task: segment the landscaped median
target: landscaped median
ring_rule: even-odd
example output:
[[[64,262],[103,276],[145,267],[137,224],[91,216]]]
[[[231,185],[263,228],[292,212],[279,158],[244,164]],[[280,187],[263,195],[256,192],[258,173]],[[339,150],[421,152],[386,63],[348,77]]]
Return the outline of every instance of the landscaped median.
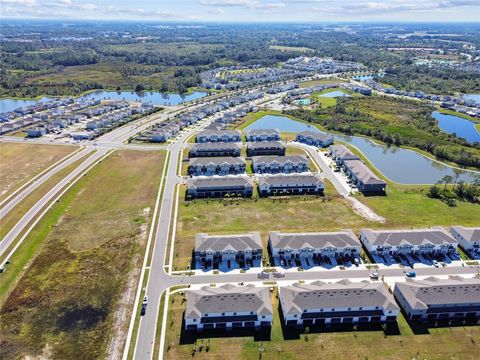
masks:
[[[29,261],[26,269],[18,274],[18,280],[1,307],[2,357],[11,358],[30,356],[35,357],[45,353],[54,358],[83,359],[104,358],[108,350],[115,352],[112,356],[121,355],[136,292],[146,241],[148,225],[150,223],[163,164],[165,152],[116,151],[73,186],[48,212],[30,234],[11,260],[13,265],[22,259]],[[21,251],[33,243],[37,244],[37,252],[30,254],[31,259],[21,257]],[[8,275],[10,268],[0,276]]]

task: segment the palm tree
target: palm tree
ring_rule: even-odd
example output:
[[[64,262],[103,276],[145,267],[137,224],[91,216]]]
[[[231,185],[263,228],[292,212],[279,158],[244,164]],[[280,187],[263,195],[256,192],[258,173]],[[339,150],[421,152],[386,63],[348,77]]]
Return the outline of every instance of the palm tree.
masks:
[[[446,191],[446,186],[450,183],[452,183],[453,179],[453,177],[449,175],[445,175],[441,180],[440,183],[444,183],[445,184],[443,192],[444,194]]]
[[[455,175],[453,187],[453,190],[455,190],[455,187],[458,179],[460,175],[462,175],[464,172],[464,170],[458,168],[454,168],[453,170]]]

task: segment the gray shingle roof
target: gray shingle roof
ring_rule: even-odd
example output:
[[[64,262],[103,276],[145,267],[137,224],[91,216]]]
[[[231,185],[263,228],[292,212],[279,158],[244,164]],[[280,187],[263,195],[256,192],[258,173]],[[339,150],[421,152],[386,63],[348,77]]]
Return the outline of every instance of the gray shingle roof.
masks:
[[[380,179],[360,160],[345,160],[344,162],[346,167],[349,168],[352,173],[365,184],[386,184],[386,182]]]
[[[277,162],[281,164],[284,164],[288,162],[297,163],[303,163],[308,164],[308,159],[303,155],[294,155],[284,156],[271,155],[267,156],[253,156],[252,159],[253,163],[272,163]]]
[[[472,278],[466,279],[459,276],[453,276],[448,279],[440,279],[436,277],[429,277],[423,280],[413,279],[409,279],[404,282],[399,282],[395,285],[398,290],[413,309],[427,309],[428,307],[442,305],[459,305],[480,304],[480,278]]]
[[[469,242],[480,241],[480,227],[470,227],[456,226],[452,226],[452,230],[453,229],[465,239],[465,240]]]
[[[353,159],[359,159],[359,157],[351,152],[346,146],[342,145],[331,145],[330,148],[331,152],[336,154],[336,156],[342,159],[344,158]]]
[[[190,165],[193,166],[203,165],[204,166],[212,164],[213,165],[220,165],[224,164],[233,165],[238,165],[245,164],[245,160],[243,158],[237,157],[210,157],[208,158],[194,158],[190,159]]]
[[[352,230],[343,230],[345,231],[333,232],[305,233],[290,233],[270,232],[270,242],[274,248],[290,249],[311,248],[328,248],[332,247],[336,248],[353,247],[361,247],[361,244],[359,240],[355,235]]]
[[[260,186],[264,184],[275,185],[285,185],[287,184],[294,185],[298,184],[303,186],[312,185],[324,184],[322,177],[320,175],[312,174],[277,174],[275,175],[266,175],[258,177],[258,182]]]
[[[428,229],[398,230],[380,230],[362,229],[361,232],[369,241],[373,245],[388,245],[392,246],[411,245],[438,245],[455,244],[458,242],[440,226]]]
[[[246,134],[249,136],[272,135],[278,135],[279,137],[280,133],[279,130],[275,129],[252,129],[250,130],[246,130]]]
[[[308,130],[306,131],[300,132],[296,135],[307,137],[309,137],[313,139],[317,139],[323,141],[325,141],[331,139],[333,136],[329,134],[326,134],[317,132],[309,131]]]
[[[250,285],[239,287],[228,284],[218,287],[203,287],[198,290],[189,290],[187,293],[187,304],[185,314],[185,319],[198,318],[205,314],[228,312],[248,312],[252,311],[256,314],[261,315],[272,315],[273,313],[269,289],[266,287],[257,287]]]
[[[241,137],[241,133],[239,131],[235,130],[202,130],[204,131],[200,131],[197,135],[197,137],[202,136],[209,136],[216,135],[221,136],[225,134],[229,135],[230,136],[236,136]]]
[[[200,233],[196,235],[195,244],[195,251],[203,252],[204,251],[221,252],[225,250],[243,251],[248,250],[255,250],[262,249],[262,242],[259,232],[253,232],[248,234],[232,235],[211,235],[204,233]]]
[[[262,142],[247,142],[247,148],[250,149],[255,149],[274,148],[283,148],[285,147],[281,142],[277,141],[266,141]]]
[[[281,287],[279,297],[284,311],[291,314],[302,314],[304,309],[333,308],[364,307],[378,306],[387,310],[399,310],[392,295],[388,291],[383,283],[372,283],[368,281],[356,282],[354,283],[348,280],[342,280],[335,283],[326,283],[321,281],[317,281],[310,284],[296,284],[289,286]]]
[[[223,142],[211,143],[207,142],[209,143],[197,143],[190,145],[190,150],[196,150],[194,149],[203,150],[223,150],[240,149],[241,147],[242,146],[238,143],[230,142]]]
[[[193,186],[201,188],[217,187],[234,186],[253,186],[253,182],[250,177],[246,176],[219,176],[217,177],[195,177],[188,180],[187,183],[188,187]]]

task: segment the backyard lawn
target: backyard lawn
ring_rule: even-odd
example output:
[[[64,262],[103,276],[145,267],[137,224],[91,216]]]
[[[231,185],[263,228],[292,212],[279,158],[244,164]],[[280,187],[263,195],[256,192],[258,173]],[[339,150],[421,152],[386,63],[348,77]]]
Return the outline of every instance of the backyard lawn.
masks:
[[[311,332],[306,336],[302,333],[286,333],[288,340],[285,339],[278,311],[278,301],[275,288],[271,297],[274,311],[273,325],[269,337],[255,339],[253,335],[240,337],[230,336],[208,338],[206,334],[200,334],[198,338],[182,334],[181,330],[183,314],[186,304],[184,296],[178,293],[170,297],[165,346],[165,359],[255,359],[364,359],[372,360],[423,359],[434,360],[457,359],[477,359],[480,339],[480,326],[468,327],[430,328],[426,334],[415,334],[401,314],[398,319],[398,329],[387,333],[381,329],[377,329],[337,332]],[[197,352],[193,353],[194,346],[198,347]]]
[[[222,199],[196,200],[192,202],[185,202],[183,198],[185,188],[181,189],[175,242],[174,269],[185,269],[189,263],[196,233],[205,232],[215,234],[222,233],[226,234],[243,233],[251,231],[260,231],[265,245],[269,231],[301,232],[306,231],[330,231],[348,228],[357,229],[368,226],[379,226],[375,223],[369,222],[355,213],[346,200],[339,196],[331,183],[326,182],[325,197],[299,196],[293,196],[286,199],[257,198],[251,199]]]

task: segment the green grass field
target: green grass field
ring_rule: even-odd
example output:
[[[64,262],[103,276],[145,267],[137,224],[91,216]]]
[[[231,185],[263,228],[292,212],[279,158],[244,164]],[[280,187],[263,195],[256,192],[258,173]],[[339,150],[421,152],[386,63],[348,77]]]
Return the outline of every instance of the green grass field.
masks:
[[[0,181],[1,187],[0,196],[0,200],[2,200],[29,180],[39,173],[69,154],[79,148],[72,146],[60,146],[48,145],[8,143],[1,142],[0,145]]]
[[[387,334],[381,329],[334,332],[309,333],[306,341],[304,334],[300,334],[297,338],[285,340],[278,310],[278,299],[275,288],[272,294],[272,302],[274,313],[273,324],[269,339],[255,339],[254,336],[234,337],[200,338],[196,339],[192,336],[181,336],[181,330],[183,314],[186,304],[184,296],[178,293],[171,295],[167,323],[167,334],[165,344],[165,359],[249,359],[325,359],[398,360],[423,359],[434,360],[457,359],[466,360],[472,360],[477,358],[480,339],[480,327],[430,328],[428,334],[420,335],[414,333],[401,314],[398,319],[398,330],[394,335]],[[203,349],[192,355],[195,343],[198,349],[203,344]],[[260,348],[263,348],[263,353],[260,357]],[[205,350],[208,343],[208,351]]]
[[[339,196],[332,185],[327,180],[326,184],[325,197],[300,196],[282,200],[275,200],[268,198],[229,200],[216,199],[206,200],[198,200],[187,204],[182,198],[186,188],[181,189],[174,254],[174,269],[185,269],[189,263],[196,233],[205,232],[215,234],[242,233],[259,230],[266,245],[268,231],[284,231],[288,232],[303,231],[327,231],[348,228],[359,229],[366,226],[376,226],[376,224],[367,221],[355,213],[346,200]]]
[[[71,188],[35,228],[12,258],[12,265],[26,259],[27,267],[2,306],[0,317],[2,344],[0,352],[2,358],[32,358],[85,359],[104,358],[111,342],[115,342],[117,351],[121,352],[133,302],[146,241],[146,237],[165,154],[158,152],[116,151]],[[29,259],[23,251],[29,249]],[[13,269],[7,269],[3,276]]]

